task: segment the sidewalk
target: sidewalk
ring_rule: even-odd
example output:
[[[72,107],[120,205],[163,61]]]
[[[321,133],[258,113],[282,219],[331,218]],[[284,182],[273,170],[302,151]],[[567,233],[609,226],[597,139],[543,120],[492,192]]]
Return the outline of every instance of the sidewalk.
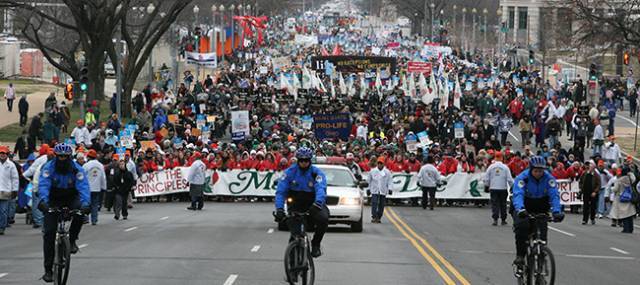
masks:
[[[6,104],[7,101],[3,98],[0,99],[0,114],[2,114],[0,117],[0,128],[19,122],[19,112],[18,105],[20,98],[21,94],[14,102],[13,111],[9,113]],[[28,114],[29,120],[27,124],[28,126],[30,119],[38,113],[44,111],[44,103],[50,92],[43,91],[39,91],[27,95],[27,100],[29,104],[29,109]],[[63,99],[61,95],[57,96],[57,100],[61,100]]]

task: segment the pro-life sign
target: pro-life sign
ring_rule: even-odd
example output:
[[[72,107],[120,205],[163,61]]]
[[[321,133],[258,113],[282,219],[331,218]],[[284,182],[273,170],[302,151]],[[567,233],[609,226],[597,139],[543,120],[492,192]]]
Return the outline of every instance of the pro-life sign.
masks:
[[[557,186],[560,198],[560,203],[563,205],[581,205],[583,204],[582,200],[578,199],[579,195],[579,185],[578,181],[573,181],[569,179],[558,179],[557,182]]]

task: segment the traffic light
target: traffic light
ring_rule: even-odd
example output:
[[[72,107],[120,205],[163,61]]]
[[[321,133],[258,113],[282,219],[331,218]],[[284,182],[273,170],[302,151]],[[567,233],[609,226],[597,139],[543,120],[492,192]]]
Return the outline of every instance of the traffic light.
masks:
[[[74,95],[73,88],[74,87],[72,83],[68,83],[65,88],[65,98],[68,100],[72,100]]]
[[[529,59],[528,61],[530,65],[534,64],[535,60],[535,54],[533,50],[529,50]]]
[[[89,81],[88,76],[88,68],[86,64],[81,68],[80,73],[80,80],[79,80],[81,92],[82,90],[83,92],[88,90],[88,85]]]
[[[590,80],[596,80],[597,78],[597,67],[595,63],[591,63],[589,69],[589,76]]]
[[[623,56],[623,62],[625,65],[629,65],[630,57],[629,53],[628,51],[624,51]]]

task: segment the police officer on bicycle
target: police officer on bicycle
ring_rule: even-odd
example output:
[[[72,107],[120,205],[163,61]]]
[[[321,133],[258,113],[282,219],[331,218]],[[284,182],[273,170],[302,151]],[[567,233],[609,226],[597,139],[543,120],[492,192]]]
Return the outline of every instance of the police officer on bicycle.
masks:
[[[321,256],[321,241],[328,227],[329,215],[329,210],[326,205],[326,193],[327,183],[325,175],[319,168],[311,165],[311,160],[313,156],[313,151],[307,147],[301,147],[296,153],[297,163],[288,168],[279,182],[277,187],[275,200],[276,212],[276,221],[281,223],[285,218],[284,204],[287,198],[292,198],[292,202],[288,206],[288,211],[293,212],[309,212],[309,223],[315,224],[315,233],[312,240],[312,248],[311,255],[315,258]]]
[[[517,256],[513,264],[521,268],[524,263],[524,257],[526,253],[527,243],[531,228],[529,214],[546,214],[551,210],[554,222],[561,222],[564,218],[564,214],[562,211],[556,180],[547,170],[546,160],[540,156],[533,156],[530,160],[530,168],[517,176],[514,182],[512,202],[513,208],[514,229],[516,242],[516,250]],[[541,240],[547,241],[547,220],[536,220]]]
[[[55,146],[54,151],[56,157],[44,165],[41,171],[40,175],[38,188],[41,201],[38,207],[42,210],[45,215],[44,220],[44,233],[43,237],[44,243],[44,263],[45,273],[42,278],[46,282],[53,282],[52,268],[55,251],[55,240],[58,221],[58,213],[48,211],[49,208],[58,208],[67,207],[70,209],[81,209],[84,214],[90,213],[90,190],[84,169],[77,163],[72,160],[72,147],[63,143]],[[69,231],[69,236],[71,245],[70,250],[74,255],[78,250],[76,243],[83,224],[84,217],[78,216],[74,216]]]

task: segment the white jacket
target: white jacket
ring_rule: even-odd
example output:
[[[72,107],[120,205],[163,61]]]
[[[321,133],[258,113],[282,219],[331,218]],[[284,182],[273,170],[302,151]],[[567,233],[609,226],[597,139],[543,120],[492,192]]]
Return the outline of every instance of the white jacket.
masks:
[[[417,179],[418,182],[421,187],[436,187],[438,182],[441,180],[441,176],[439,171],[438,171],[434,165],[430,164],[426,164],[421,167],[418,174]]]
[[[607,160],[612,160],[616,162],[614,163],[619,163],[619,158],[621,157],[620,152],[620,148],[618,144],[615,144],[607,143],[603,149],[602,153],[602,157]]]
[[[204,185],[205,183],[205,179],[206,165],[200,160],[198,159],[193,162],[188,171],[188,175],[187,180],[190,184],[200,185]]]
[[[107,187],[105,170],[103,165],[97,160],[94,159],[89,161],[82,166],[86,173],[90,188],[90,192],[99,192],[102,190],[106,190]]]
[[[513,179],[510,170],[506,165],[499,161],[496,161],[490,165],[486,171],[485,176],[483,180],[485,186],[489,186],[489,190],[508,190],[509,187],[513,185]]]
[[[19,178],[17,169],[15,164],[11,160],[7,159],[4,163],[0,162],[0,192],[5,192],[0,194],[0,199],[6,199],[3,197],[10,197],[10,192],[17,192],[19,189]]]
[[[388,195],[389,191],[393,185],[393,180],[391,172],[385,167],[381,171],[376,167],[369,172],[367,179],[369,185],[369,189],[372,194]]]
[[[70,136],[72,136],[75,138],[76,144],[84,143],[85,146],[91,146],[90,134],[87,128],[83,126],[82,128],[78,127],[75,127],[72,132]]]
[[[33,179],[37,176],[34,175],[38,169],[48,161],[48,159],[47,155],[42,155],[36,159],[33,163],[22,175],[28,179]]]

